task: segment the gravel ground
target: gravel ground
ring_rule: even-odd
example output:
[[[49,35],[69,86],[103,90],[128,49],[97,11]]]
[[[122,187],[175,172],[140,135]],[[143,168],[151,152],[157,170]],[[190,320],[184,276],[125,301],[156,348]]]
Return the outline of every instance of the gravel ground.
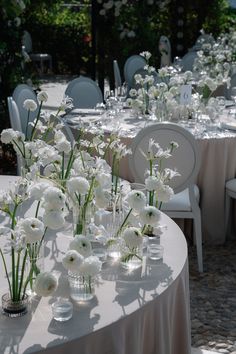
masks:
[[[200,275],[197,271],[196,254],[195,247],[189,247],[190,279],[190,294],[192,333],[192,346],[204,349],[213,350],[220,353],[231,353],[236,354],[236,241],[231,241],[224,245],[211,246],[207,245],[203,245],[204,259],[204,273]]]

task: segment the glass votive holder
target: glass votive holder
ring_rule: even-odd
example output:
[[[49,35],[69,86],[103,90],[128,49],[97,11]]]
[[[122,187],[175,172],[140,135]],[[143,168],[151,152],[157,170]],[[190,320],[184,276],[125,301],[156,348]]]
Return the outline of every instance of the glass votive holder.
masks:
[[[101,247],[102,248],[98,247],[96,248],[94,248],[93,251],[93,255],[97,257],[98,257],[101,262],[105,262],[107,259],[107,253],[106,249]]]
[[[67,321],[67,320],[71,319],[71,318],[73,314],[73,306],[71,302],[68,299],[64,298],[59,298],[51,305],[52,309],[52,313],[54,320],[61,322]]]
[[[154,243],[149,243],[147,247],[147,254],[150,259],[155,261],[163,259],[163,255],[164,247],[162,245]]]

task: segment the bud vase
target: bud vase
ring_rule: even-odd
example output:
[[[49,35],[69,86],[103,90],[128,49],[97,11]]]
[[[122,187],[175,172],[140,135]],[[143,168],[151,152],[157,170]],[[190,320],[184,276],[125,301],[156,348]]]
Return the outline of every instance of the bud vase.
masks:
[[[34,282],[37,275],[44,270],[44,242],[40,243],[41,242],[37,242],[32,244],[28,247],[28,254],[27,267],[28,281],[27,294],[31,296],[35,296],[36,294],[34,291]]]
[[[29,302],[28,301],[29,299],[27,294],[25,294],[22,300],[16,301],[12,301],[11,297],[10,297],[9,293],[5,293],[2,297],[2,313],[6,316],[12,318],[20,317],[26,314],[28,311]]]
[[[75,301],[80,302],[84,302],[89,301],[93,299],[95,295],[94,288],[94,279],[91,277],[83,277],[77,274],[70,272],[68,272],[68,277],[70,288],[70,297]]]

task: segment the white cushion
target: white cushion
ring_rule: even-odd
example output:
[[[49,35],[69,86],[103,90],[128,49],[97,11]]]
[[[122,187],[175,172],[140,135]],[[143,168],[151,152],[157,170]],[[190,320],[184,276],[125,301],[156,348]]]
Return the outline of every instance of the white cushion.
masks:
[[[165,203],[162,204],[161,210],[164,211],[190,211],[192,210],[190,202],[188,189],[185,189],[185,190],[179,193],[175,194],[169,202]],[[194,193],[197,201],[199,202],[200,198],[200,196],[199,189],[197,185],[194,185]]]

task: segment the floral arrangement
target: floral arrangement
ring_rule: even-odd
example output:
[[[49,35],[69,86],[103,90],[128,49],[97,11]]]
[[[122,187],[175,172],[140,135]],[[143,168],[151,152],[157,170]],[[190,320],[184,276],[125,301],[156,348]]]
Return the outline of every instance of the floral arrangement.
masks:
[[[115,134],[106,139],[100,133],[91,139],[87,139],[85,129],[81,128],[78,139],[70,141],[60,114],[73,105],[69,97],[63,101],[55,115],[49,115],[42,111],[43,104],[47,99],[47,95],[44,91],[38,94],[39,109],[33,122],[29,122],[24,133],[8,129],[1,131],[1,141],[6,144],[11,143],[17,153],[25,162],[22,179],[15,185],[15,189],[1,194],[0,202],[1,210],[9,216],[11,221],[10,227],[2,228],[1,232],[9,236],[9,243],[11,259],[11,266],[8,270],[3,249],[0,250],[9,287],[10,298],[14,302],[24,298],[29,283],[39,296],[48,296],[57,288],[57,279],[50,273],[41,271],[38,266],[36,260],[46,238],[47,229],[58,230],[64,227],[65,218],[73,214],[74,236],[62,261],[64,267],[69,273],[69,278],[82,279],[83,286],[90,292],[94,281],[101,269],[102,263],[93,253],[93,244],[98,242],[108,247],[117,244],[121,257],[121,262],[127,265],[131,262],[136,261],[139,267],[142,260],[143,236],[154,229],[160,230],[160,213],[161,203],[169,200],[174,193],[167,183],[178,174],[168,169],[162,169],[162,159],[170,157],[177,145],[173,141],[165,152],[155,141],[150,140],[146,153],[142,152],[149,162],[149,169],[145,183],[147,191],[147,197],[143,192],[136,190],[131,191],[129,185],[127,191],[119,178],[119,167],[121,159],[131,152],[121,141],[119,136]],[[29,201],[34,201],[35,209],[33,217],[22,218],[18,211],[18,207]],[[37,104],[31,100],[26,100],[23,105],[28,112],[36,112]],[[105,216],[113,226],[112,233],[103,222]],[[111,166],[105,161],[108,153],[112,155]]]

